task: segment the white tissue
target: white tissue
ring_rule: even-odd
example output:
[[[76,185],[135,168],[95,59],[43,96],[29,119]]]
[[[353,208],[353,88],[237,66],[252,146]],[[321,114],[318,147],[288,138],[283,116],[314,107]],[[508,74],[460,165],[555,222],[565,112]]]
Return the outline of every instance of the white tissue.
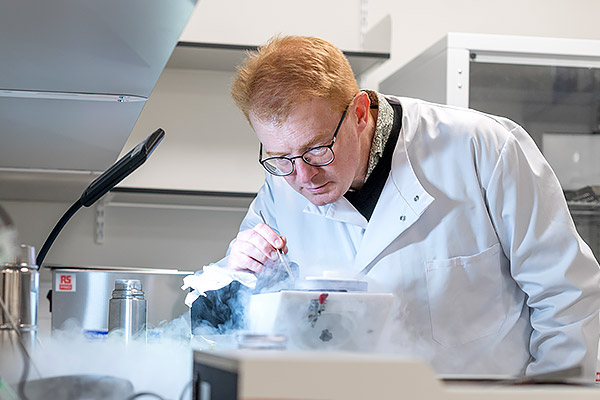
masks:
[[[257,279],[254,273],[242,271],[230,271],[213,264],[204,266],[202,270],[193,275],[185,276],[183,280],[184,284],[180,289],[185,290],[194,289],[186,295],[185,304],[191,307],[194,301],[201,296],[206,296],[206,292],[220,289],[228,285],[235,280],[248,287],[254,290]]]

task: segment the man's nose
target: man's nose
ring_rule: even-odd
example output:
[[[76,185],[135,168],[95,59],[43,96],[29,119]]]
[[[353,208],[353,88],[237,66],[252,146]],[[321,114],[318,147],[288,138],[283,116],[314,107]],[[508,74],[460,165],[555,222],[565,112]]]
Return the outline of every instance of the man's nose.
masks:
[[[302,183],[309,183],[312,179],[318,172],[319,167],[315,167],[308,164],[301,159],[297,159],[295,163],[295,173],[298,180]]]

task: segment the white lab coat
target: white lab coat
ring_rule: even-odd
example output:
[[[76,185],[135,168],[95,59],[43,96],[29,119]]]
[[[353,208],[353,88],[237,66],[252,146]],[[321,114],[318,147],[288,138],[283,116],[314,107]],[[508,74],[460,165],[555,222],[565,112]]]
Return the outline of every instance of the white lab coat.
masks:
[[[282,179],[268,174],[240,229],[247,229],[260,222],[258,211],[262,210],[270,224],[288,239],[289,258],[300,265],[303,275],[317,274],[321,270],[342,270],[351,275],[367,268],[370,290],[392,292],[397,299],[388,350],[416,353],[427,360],[440,374],[469,374],[530,375],[581,366],[591,383],[595,372],[599,333],[600,284],[599,267],[590,249],[577,234],[557,179],[531,138],[522,128],[509,120],[477,112],[405,98],[396,98],[403,107],[402,129],[393,157],[391,172],[369,223],[344,197],[329,205],[315,206],[296,192]]]

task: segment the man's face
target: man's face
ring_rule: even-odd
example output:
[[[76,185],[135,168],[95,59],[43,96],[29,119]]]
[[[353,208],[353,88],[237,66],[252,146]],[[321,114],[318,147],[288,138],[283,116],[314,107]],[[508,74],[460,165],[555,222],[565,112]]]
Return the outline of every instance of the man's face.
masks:
[[[340,127],[333,149],[336,158],[331,164],[320,167],[315,167],[307,164],[300,158],[295,159],[295,168],[291,175],[283,177],[292,188],[316,205],[325,205],[336,201],[347,191],[360,175],[359,149],[358,136],[354,124],[356,120],[350,105],[344,121]],[[342,112],[333,111],[328,102],[322,99],[314,99],[303,103],[292,112],[284,123],[277,124],[261,122],[250,114],[251,123],[260,141],[263,145],[263,158],[275,156],[285,156],[290,157],[297,156],[314,147],[327,145],[331,143],[336,126],[342,116]]]

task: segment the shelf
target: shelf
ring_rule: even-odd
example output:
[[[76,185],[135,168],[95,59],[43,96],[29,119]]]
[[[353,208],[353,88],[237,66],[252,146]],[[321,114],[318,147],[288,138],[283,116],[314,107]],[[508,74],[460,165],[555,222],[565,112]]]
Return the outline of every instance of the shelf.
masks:
[[[90,183],[102,173],[101,171],[72,171],[50,170],[14,169],[0,168],[0,201],[24,201],[63,202],[74,203]],[[227,211],[234,211],[245,212],[256,194],[249,192],[225,192],[193,190],[180,190],[145,188],[137,188],[116,186],[102,200],[105,206],[121,206],[176,209]]]
[[[117,187],[111,190],[104,200],[104,205],[109,206],[153,208],[210,211],[224,211],[245,212],[257,193],[237,192],[219,192],[195,190],[180,190],[145,188]]]
[[[220,71],[235,71],[236,66],[242,63],[248,51],[255,51],[259,46],[193,42],[179,42],[172,54],[167,64],[166,68],[187,69],[196,69]],[[356,76],[359,76],[372,68],[381,64],[390,58],[390,53],[374,52],[344,51]]]
[[[567,203],[570,211],[573,216],[591,216],[595,217],[600,222],[600,202],[578,202],[570,201]]]
[[[106,214],[110,208],[119,207],[126,207],[139,209],[160,210],[175,211],[180,210],[196,212],[220,212],[245,214],[256,193],[231,192],[215,192],[192,190],[180,190],[124,187],[115,187],[98,202],[96,207],[95,236],[95,243],[100,244],[104,243],[105,237],[105,224]]]
[[[67,202],[71,203],[77,200],[81,195],[84,189],[97,177],[101,175],[102,171],[49,170],[39,169],[13,168],[0,168],[0,201],[38,201]]]

